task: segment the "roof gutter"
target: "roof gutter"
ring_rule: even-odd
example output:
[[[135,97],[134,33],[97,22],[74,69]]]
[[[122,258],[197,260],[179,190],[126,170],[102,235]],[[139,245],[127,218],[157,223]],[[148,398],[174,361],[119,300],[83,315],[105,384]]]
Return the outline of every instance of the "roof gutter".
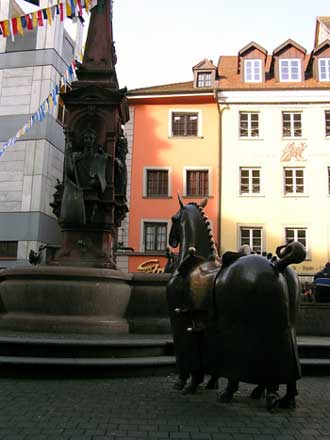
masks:
[[[128,99],[132,98],[133,99],[146,99],[175,97],[180,97],[195,96],[193,97],[200,96],[212,96],[214,92],[202,93],[196,93],[192,92],[182,93],[172,93],[168,92],[170,93],[159,94],[139,95],[132,95],[128,94],[127,97]]]
[[[219,197],[218,206],[218,252],[219,256],[221,255],[222,225],[222,110],[219,102],[218,97],[219,88],[214,88],[214,98],[216,101],[218,112],[218,146],[219,150],[218,163],[218,193]]]

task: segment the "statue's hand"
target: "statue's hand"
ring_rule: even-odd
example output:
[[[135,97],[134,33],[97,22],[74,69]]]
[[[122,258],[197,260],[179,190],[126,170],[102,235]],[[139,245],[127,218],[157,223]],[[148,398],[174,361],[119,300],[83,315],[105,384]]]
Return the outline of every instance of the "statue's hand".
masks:
[[[90,186],[94,188],[98,188],[99,186],[99,180],[97,176],[98,175],[93,175],[90,181]]]

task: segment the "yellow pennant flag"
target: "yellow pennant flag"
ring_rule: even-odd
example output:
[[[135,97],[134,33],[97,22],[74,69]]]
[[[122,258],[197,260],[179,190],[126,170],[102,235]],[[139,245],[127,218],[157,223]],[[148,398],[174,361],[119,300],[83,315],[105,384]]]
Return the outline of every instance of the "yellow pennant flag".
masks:
[[[10,34],[9,20],[4,20],[3,23],[3,33],[4,37],[8,37]]]
[[[24,35],[22,24],[21,17],[18,17],[17,20],[17,28],[18,32],[20,35]]]
[[[48,6],[48,8],[46,8],[46,12],[49,25],[50,24],[52,23],[52,17],[51,10]]]
[[[66,2],[66,6],[67,16],[70,17],[71,17],[72,13],[72,11],[70,3],[68,1]]]
[[[37,12],[33,12],[32,15],[32,22],[33,28],[37,27],[38,21],[38,17]]]
[[[47,99],[48,105],[48,111],[50,111],[52,109],[53,105],[54,105],[52,96],[50,94]]]

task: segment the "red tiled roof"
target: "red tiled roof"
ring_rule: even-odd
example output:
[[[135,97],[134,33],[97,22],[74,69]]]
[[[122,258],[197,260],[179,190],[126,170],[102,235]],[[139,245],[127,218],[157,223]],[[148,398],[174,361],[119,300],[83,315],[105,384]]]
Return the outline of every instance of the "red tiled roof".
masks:
[[[196,93],[213,92],[213,88],[199,88],[193,87],[193,81],[188,81],[186,82],[176,83],[161,85],[154,86],[150,87],[140,88],[129,90],[128,96],[147,95],[160,94],[183,93]]]
[[[330,81],[318,81],[307,74],[305,80],[300,82],[282,82],[276,81],[272,72],[271,73],[273,59],[272,55],[267,55],[265,62],[265,66],[266,82],[256,82],[250,83],[242,82],[238,69],[238,56],[220,56],[218,63],[217,72],[218,76],[217,87],[221,90],[236,90],[238,89],[245,90],[282,89],[282,90],[295,89],[330,89]],[[134,89],[128,91],[128,97],[148,95],[192,94],[213,93],[214,88],[199,88],[193,87],[193,81],[174,83]],[[303,60],[303,69],[306,74],[309,64],[312,59],[310,54],[306,54]]]
[[[310,89],[314,88],[325,89],[330,89],[330,82],[323,81],[321,82],[317,81],[313,78],[308,77],[308,78],[301,82],[279,82],[275,80],[274,76],[270,74],[272,56],[268,55],[267,58],[265,67],[266,81],[258,83],[250,83],[242,82],[240,75],[237,71],[237,56],[221,56],[218,63],[219,89],[227,90],[234,89],[250,90],[275,89]],[[304,59],[304,70],[305,73],[310,59],[310,55],[306,55]]]

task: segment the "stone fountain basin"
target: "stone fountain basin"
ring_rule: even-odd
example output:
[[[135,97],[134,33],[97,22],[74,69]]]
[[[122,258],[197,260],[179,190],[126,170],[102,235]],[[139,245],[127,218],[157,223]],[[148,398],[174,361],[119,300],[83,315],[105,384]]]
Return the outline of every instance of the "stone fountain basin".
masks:
[[[131,293],[131,275],[116,270],[92,268],[37,266],[39,267],[7,269],[0,272],[0,328],[15,330],[97,333],[128,333],[129,327],[125,316]]]

